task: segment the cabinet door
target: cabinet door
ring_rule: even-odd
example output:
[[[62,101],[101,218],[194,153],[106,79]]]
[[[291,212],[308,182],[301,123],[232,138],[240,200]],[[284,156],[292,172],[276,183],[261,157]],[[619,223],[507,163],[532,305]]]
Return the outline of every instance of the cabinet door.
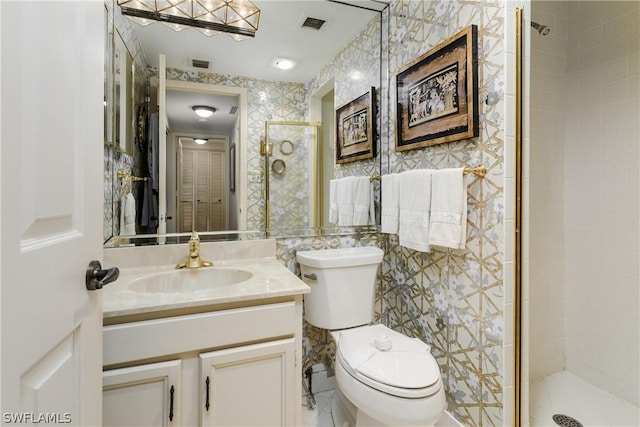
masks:
[[[178,360],[111,370],[103,372],[103,426],[180,426],[179,398],[181,373],[181,362]]]
[[[293,425],[295,421],[295,409],[291,403],[298,401],[292,397],[295,390],[294,384],[295,354],[294,338],[280,340],[205,353],[201,354],[202,425],[209,426],[278,426]]]

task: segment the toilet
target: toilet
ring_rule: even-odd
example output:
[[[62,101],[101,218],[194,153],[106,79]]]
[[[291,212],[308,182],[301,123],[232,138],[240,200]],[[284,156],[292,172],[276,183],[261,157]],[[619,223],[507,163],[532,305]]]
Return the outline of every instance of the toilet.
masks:
[[[332,403],[332,415],[335,427],[378,426],[432,426],[443,416],[446,406],[445,393],[438,365],[427,344],[416,338],[411,338],[390,329],[383,325],[370,325],[374,318],[375,278],[383,257],[383,251],[376,247],[349,248],[307,251],[298,251],[296,257],[300,265],[303,279],[312,290],[304,298],[305,319],[316,327],[329,330],[336,343],[336,354],[335,367],[337,387]]]

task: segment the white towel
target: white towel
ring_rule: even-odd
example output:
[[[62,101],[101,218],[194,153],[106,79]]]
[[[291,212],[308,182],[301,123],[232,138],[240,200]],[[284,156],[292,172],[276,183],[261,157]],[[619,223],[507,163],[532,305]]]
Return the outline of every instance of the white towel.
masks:
[[[125,198],[124,196],[121,202],[121,212],[120,235],[123,236],[131,236],[136,234],[135,226],[136,214],[136,209],[135,200],[133,195],[130,191]]]
[[[399,209],[399,174],[395,173],[381,176],[381,233],[398,234]]]
[[[428,237],[430,220],[431,198],[431,177],[434,170],[426,169],[421,169],[404,172],[400,174],[399,181],[400,192],[399,199],[399,244],[408,248],[427,253],[430,249]]]
[[[369,177],[354,177],[353,180],[353,226],[367,225],[371,225],[371,215],[373,202],[372,191],[372,184]]]
[[[354,222],[354,199],[355,185],[356,177],[346,177],[338,180],[337,185],[338,222],[338,226],[353,226]]]
[[[456,249],[464,249],[466,242],[467,202],[467,193],[464,178],[463,168],[436,170],[432,176],[431,216],[428,240],[430,244]]]
[[[330,184],[329,195],[329,222],[333,224],[338,224],[338,209],[337,194],[338,180],[332,179],[329,184]]]

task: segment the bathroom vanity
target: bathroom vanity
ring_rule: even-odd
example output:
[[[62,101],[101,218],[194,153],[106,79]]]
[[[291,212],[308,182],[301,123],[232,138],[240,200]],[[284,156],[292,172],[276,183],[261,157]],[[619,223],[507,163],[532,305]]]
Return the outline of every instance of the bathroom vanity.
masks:
[[[214,262],[214,266],[191,270],[176,270],[175,266],[187,253],[186,245],[105,249],[105,265],[121,267],[121,278],[104,289],[103,425],[226,425],[299,425],[301,414],[301,381],[302,295],[310,289],[275,258],[275,241],[258,241],[206,243],[201,246],[201,257]]]

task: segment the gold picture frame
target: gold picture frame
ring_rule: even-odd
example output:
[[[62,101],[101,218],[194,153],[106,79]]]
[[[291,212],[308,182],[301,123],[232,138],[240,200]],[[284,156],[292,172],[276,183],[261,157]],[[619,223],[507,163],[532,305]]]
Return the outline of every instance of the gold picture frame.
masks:
[[[397,138],[396,151],[404,151],[478,136],[479,130],[478,107],[478,78],[477,25],[471,25],[435,47],[397,71],[395,78],[396,86],[396,120]]]
[[[373,158],[376,156],[375,125],[375,88],[372,86],[368,92],[349,102],[338,107],[336,111],[336,164],[342,164],[360,160]]]

